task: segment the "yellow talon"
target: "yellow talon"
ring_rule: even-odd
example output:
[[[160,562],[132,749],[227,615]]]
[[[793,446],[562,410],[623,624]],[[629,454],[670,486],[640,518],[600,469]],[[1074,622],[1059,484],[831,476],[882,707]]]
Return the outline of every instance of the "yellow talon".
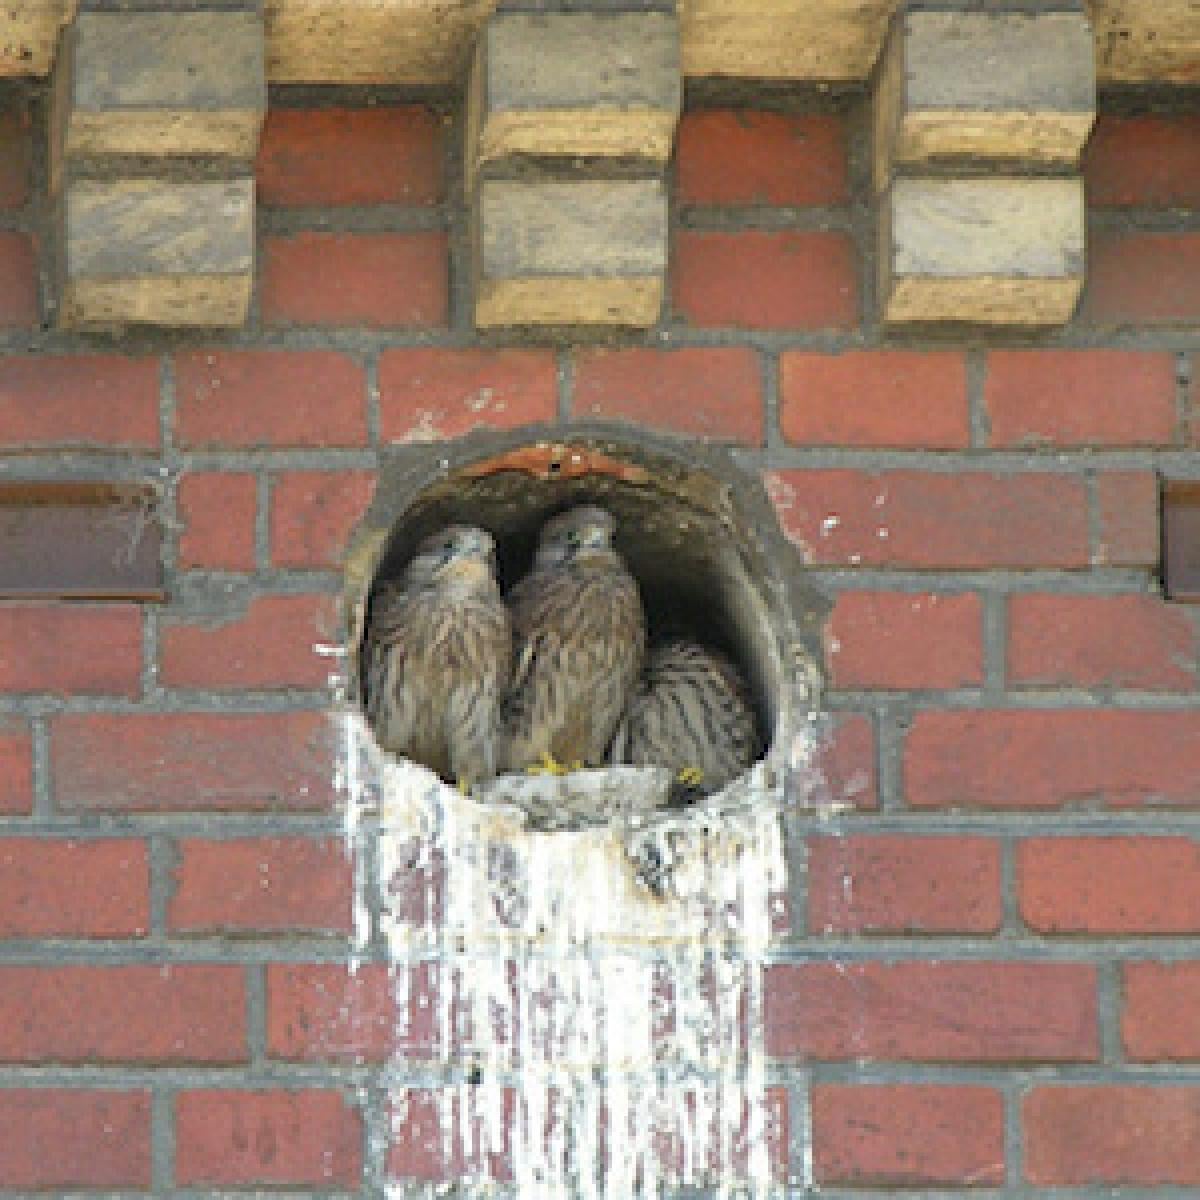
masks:
[[[527,767],[527,772],[531,774],[545,774],[559,776],[568,774],[568,768],[559,763],[548,751],[543,751],[537,763],[531,764]]]
[[[471,792],[471,783],[465,778],[459,777],[456,781],[456,787],[460,794],[464,796],[469,796]]]
[[[703,782],[704,776],[704,772],[700,768],[694,767],[686,767],[680,770],[676,778],[679,783],[689,786],[698,786]]]
[[[577,759],[570,764],[568,770],[571,771],[580,771],[584,770],[585,765],[582,760]]]

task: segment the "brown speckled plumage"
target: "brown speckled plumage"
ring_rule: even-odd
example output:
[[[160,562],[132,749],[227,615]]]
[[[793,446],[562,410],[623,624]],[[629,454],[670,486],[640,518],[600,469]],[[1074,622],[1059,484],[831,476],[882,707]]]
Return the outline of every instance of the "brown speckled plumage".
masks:
[[[448,527],[424,540],[399,581],[384,586],[373,602],[365,655],[366,709],[379,743],[385,750],[418,761],[448,780],[468,786],[493,778],[499,766],[501,700],[510,675],[512,647],[510,620],[496,581],[493,538],[485,530],[462,525]]]
[[[561,765],[602,765],[615,727],[640,670],[645,644],[645,625],[638,585],[611,544],[615,522],[604,509],[583,505],[552,518],[542,530],[533,569],[513,588],[509,598],[515,634],[514,679],[506,707],[508,769],[524,770],[548,755]]]
[[[702,771],[704,777],[694,790],[706,795],[719,790],[752,764],[760,749],[756,720],[744,680],[734,664],[718,652],[682,638],[653,648],[647,656],[644,670],[614,738],[611,758],[614,763],[666,766],[676,775],[686,769]]]

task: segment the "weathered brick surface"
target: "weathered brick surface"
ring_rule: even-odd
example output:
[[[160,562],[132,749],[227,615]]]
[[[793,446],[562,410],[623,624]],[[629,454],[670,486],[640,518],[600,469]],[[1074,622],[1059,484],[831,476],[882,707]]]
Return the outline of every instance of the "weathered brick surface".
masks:
[[[178,420],[175,436],[181,445],[194,448],[328,447],[364,445],[366,438],[366,382],[364,368],[347,355],[322,351],[199,351],[179,356],[175,364]]]
[[[1100,565],[1155,568],[1160,560],[1159,485],[1155,474],[1149,471],[1128,471],[1114,470],[1099,474],[1096,481],[1099,530],[1094,563]]]
[[[825,1084],[814,1087],[812,1121],[815,1177],[821,1184],[890,1188],[907,1188],[942,1185],[997,1186],[1004,1182],[1004,1106],[1002,1093],[985,1087],[958,1087],[929,1085],[849,1086]]]
[[[1026,923],[1039,932],[1053,934],[1194,934],[1200,930],[1200,841],[1182,837],[1111,837],[1099,838],[1052,838],[1027,840],[1019,848],[1017,866],[1021,914]]]
[[[1008,601],[1008,676],[1010,685],[1021,687],[1114,687],[1164,691],[1194,691],[1197,681],[1197,625],[1191,614],[1152,595],[1082,596],[1031,593],[1014,595]]]
[[[136,476],[162,485],[166,598],[160,605],[0,603],[0,1033],[0,1189],[13,1194],[293,1191],[343,1195],[461,1177],[469,1163],[440,1161],[434,1086],[468,1054],[450,979],[422,960],[389,969],[377,939],[360,948],[337,790],[339,739],[324,698],[338,640],[337,573],[388,443],[436,442],[473,430],[595,418],[733,443],[748,468],[763,471],[780,515],[835,605],[825,633],[828,708],[813,764],[790,773],[790,890],[777,898],[767,990],[768,1168],[780,1187],[877,1194],[1200,1191],[1200,961],[1196,958],[1200,736],[1195,612],[1160,598],[1159,474],[1192,473],[1186,450],[1200,446],[1197,119],[1177,111],[1103,113],[1087,154],[1092,276],[1080,317],[1054,338],[879,332],[868,193],[856,193],[870,139],[841,102],[800,114],[777,92],[764,109],[694,109],[683,116],[673,168],[671,295],[658,328],[594,339],[471,334],[470,259],[448,113],[358,89],[330,108],[315,90],[273,97],[256,169],[262,228],[254,311],[244,330],[197,339],[139,331],[98,341],[40,329],[39,282],[52,276],[39,156],[19,96],[0,122],[0,478]],[[356,868],[401,926],[440,919],[444,865],[433,855],[424,870]],[[654,1125],[654,1147],[669,1170],[685,1161],[678,1136]],[[654,1028],[673,1028],[669,988]],[[445,999],[456,1031],[440,1045]]]
[[[983,673],[982,612],[979,596],[918,593],[840,592],[827,628],[826,649],[831,682],[835,687],[858,689],[948,689],[981,685]]]
[[[159,447],[159,365],[154,358],[83,353],[76,355],[7,355],[0,358],[0,451],[91,448],[151,451]],[[0,321],[4,305],[0,300]]]
[[[575,356],[572,414],[577,417],[612,418],[686,435],[758,445],[763,441],[763,416],[761,370],[756,354],[744,348],[706,348],[661,352],[641,349],[583,351]]]
[[[677,234],[673,250],[673,302],[677,315],[692,326],[749,329],[850,329],[858,322],[858,300],[853,245],[845,235],[834,233],[745,231],[740,233],[685,231]]]
[[[178,1182],[186,1186],[267,1186],[356,1187],[361,1177],[363,1136],[360,1116],[339,1092],[312,1088],[304,1092],[268,1091],[194,1090],[181,1093],[176,1102],[176,1170]]]
[[[1122,1043],[1126,1056],[1131,1060],[1148,1062],[1200,1060],[1200,961],[1165,962],[1127,962],[1122,969],[1122,1006],[1121,1027]]]
[[[379,372],[381,437],[388,442],[423,441],[459,436],[477,428],[508,428],[530,423],[554,421],[558,413],[557,370],[554,354],[545,350],[509,349],[435,349],[415,348],[387,351],[380,358]]]
[[[196,568],[230,571],[251,571],[255,564],[255,525],[257,509],[257,483],[254,475],[243,472],[199,472],[186,474],[180,481],[177,497],[178,514],[181,527],[179,538],[179,564],[183,569]]]
[[[990,430],[989,444],[995,447],[1171,445],[1176,439],[1175,360],[1169,353],[1103,350],[997,351],[988,355],[984,396]]]
[[[63,714],[52,721],[51,756],[56,805],[63,811],[81,812],[268,810],[295,811],[326,809],[332,801],[331,729],[321,713],[227,714],[174,712],[116,714]]]
[[[424,966],[395,968],[412,971],[402,990],[409,1000],[409,1013],[397,1015],[400,990],[384,964],[368,964],[353,970],[337,964],[289,964],[270,967],[267,977],[267,1046],[270,1057],[291,1061],[382,1062],[398,1049],[422,1057],[430,1057],[437,1047],[436,1016],[437,981],[432,969]]]
[[[428,206],[440,200],[442,154],[440,121],[428,108],[401,106],[358,109],[271,109],[264,124],[256,169],[259,201],[269,207],[331,207],[394,204]]]
[[[836,808],[853,808],[872,809],[878,807],[878,790],[875,730],[869,717],[856,714],[838,714],[826,727],[816,749],[814,774],[821,787],[817,802],[829,804]]]
[[[86,606],[39,604],[0,605],[0,691],[26,693],[135,695],[140,691],[142,620],[140,608],[129,603]]]
[[[139,937],[149,929],[149,869],[146,845],[141,841],[119,839],[88,842],[23,838],[0,839],[0,938],[82,937],[101,938]]]
[[[677,138],[676,163],[678,199],[688,205],[739,206],[820,206],[845,204],[849,201],[845,136],[843,123],[827,116],[806,116],[745,110],[711,110],[686,113],[680,122]]]
[[[0,1091],[0,1188],[34,1192],[121,1188],[148,1189],[151,1182],[151,1100],[147,1091],[75,1090],[56,1088],[29,1088]]]
[[[1084,163],[1089,203],[1097,207],[1200,208],[1200,119],[1194,114],[1142,114],[1133,116],[1101,115],[1089,143]]]
[[[893,350],[855,350],[836,355],[794,351],[783,354],[780,361],[780,421],[783,438],[797,445],[961,449],[970,445],[965,360],[961,353]],[[919,407],[920,420],[913,418]]]
[[[216,841],[186,840],[179,845],[174,873],[174,890],[168,909],[168,924],[174,930],[190,933],[253,932],[282,933],[307,931],[345,933],[352,930],[353,866],[342,839],[268,838],[238,839]]]
[[[810,839],[808,846],[808,920],[810,933],[987,934],[998,932],[1002,917],[1000,844],[984,838],[877,835],[842,835]]]
[[[922,569],[1025,568],[1044,566],[1082,568],[1088,561],[1087,499],[1083,479],[1062,473],[1040,472],[1012,476],[978,473],[946,474],[900,470],[877,473],[826,469],[776,472],[772,491],[783,525],[812,562],[833,565],[910,567]],[[1047,512],[1055,513],[1055,521],[1046,521]]]
[[[771,1055],[830,1061],[864,1059],[941,1062],[1063,1062],[1096,1060],[1099,1052],[1095,970],[1079,963],[927,962],[780,965],[769,968],[766,983],[766,1048]]]
[[[276,565],[284,567],[319,568],[338,565],[352,530],[366,511],[374,490],[374,475],[361,471],[341,472],[288,472],[273,479],[271,494],[270,529],[271,558]]]
[[[322,687],[331,671],[329,661],[317,648],[340,642],[333,599],[324,595],[259,596],[240,616],[230,613],[171,622],[162,629],[160,680],[165,686],[188,689],[234,689],[261,690]]]
[[[271,325],[434,328],[445,324],[447,317],[447,241],[441,233],[353,233],[308,232],[268,238],[263,251],[260,288],[263,320]]]
[[[1092,325],[1111,327],[1200,324],[1200,233],[1102,232],[1089,239],[1088,273],[1081,318]]]
[[[245,987],[242,968],[230,965],[125,965],[111,966],[0,967],[0,1063],[237,1063],[247,1060]]]
[[[1026,1155],[1026,1179],[1040,1186],[1125,1185],[1194,1187],[1200,1183],[1200,1089],[1190,1087],[1076,1086],[1036,1088],[1026,1096],[1022,1108]]]
[[[1047,809],[1078,806],[1119,808],[1189,806],[1200,804],[1200,757],[1195,750],[1200,732],[1200,711],[1065,710],[922,712],[915,715],[905,746],[904,781],[907,803],[913,808],[954,808]]]
[[[10,815],[28,813],[32,805],[32,740],[28,726],[21,722],[13,720],[2,720],[0,724],[0,815]]]
[[[31,329],[37,326],[40,316],[35,248],[31,239],[23,233],[0,233],[0,279],[4,279],[4,286],[0,291],[0,328],[19,329]]]

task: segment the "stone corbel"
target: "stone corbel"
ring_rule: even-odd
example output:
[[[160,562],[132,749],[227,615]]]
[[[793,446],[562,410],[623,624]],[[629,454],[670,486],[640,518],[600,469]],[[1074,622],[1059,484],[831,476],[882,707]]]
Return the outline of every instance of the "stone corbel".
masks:
[[[678,27],[674,12],[594,6],[569,11],[531,12],[502,8],[485,23],[476,46],[468,95],[466,166],[473,235],[476,324],[482,328],[509,326],[649,326],[656,321],[661,308],[668,249],[667,192],[663,178],[681,105]]]
[[[112,329],[130,325],[234,327],[246,319],[254,280],[254,157],[266,105],[263,22],[254,2],[239,8],[144,4],[132,7],[84,1],[63,34],[55,69],[50,126],[50,189],[57,220],[57,321],[61,328],[80,330]]]
[[[961,323],[1004,326],[1054,326],[1070,320],[1082,290],[1085,272],[1085,206],[1079,158],[1095,118],[1096,79],[1093,35],[1083,5],[1075,0],[1010,0],[983,8],[970,0],[907,0],[895,14],[874,79],[874,179],[878,203],[880,305],[887,324]]]

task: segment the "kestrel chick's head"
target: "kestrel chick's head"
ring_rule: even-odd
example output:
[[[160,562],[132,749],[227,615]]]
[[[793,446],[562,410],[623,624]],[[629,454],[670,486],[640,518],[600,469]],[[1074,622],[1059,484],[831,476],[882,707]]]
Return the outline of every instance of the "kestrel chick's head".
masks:
[[[615,520],[605,509],[590,504],[572,508],[548,520],[540,534],[535,563],[535,568],[546,568],[574,561],[609,558],[615,554],[612,543],[615,530]]]
[[[496,568],[495,543],[491,534],[479,527],[467,525],[450,525],[423,539],[404,573],[404,583],[418,585],[430,583],[447,584],[455,580],[480,582],[494,576]]]

